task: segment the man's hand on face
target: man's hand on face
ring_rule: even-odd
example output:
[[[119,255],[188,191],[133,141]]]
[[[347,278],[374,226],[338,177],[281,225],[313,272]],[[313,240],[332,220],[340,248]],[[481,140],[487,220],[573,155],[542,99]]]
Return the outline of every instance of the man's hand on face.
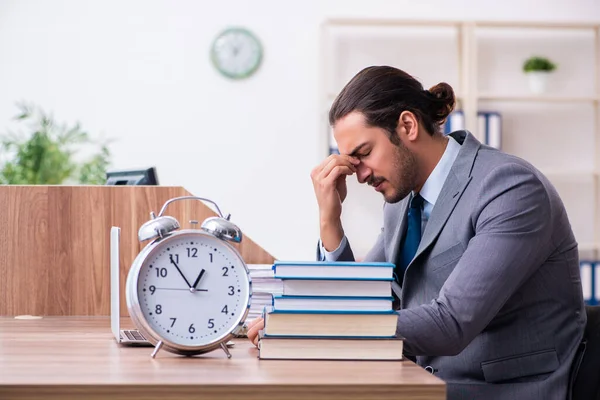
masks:
[[[342,203],[345,199],[347,194],[346,177],[352,175],[356,172],[356,166],[361,162],[357,159],[346,155],[331,155],[312,170],[311,177],[320,212],[321,240],[326,250],[331,251],[336,248],[339,244],[343,236],[343,232],[341,226],[341,221]]]

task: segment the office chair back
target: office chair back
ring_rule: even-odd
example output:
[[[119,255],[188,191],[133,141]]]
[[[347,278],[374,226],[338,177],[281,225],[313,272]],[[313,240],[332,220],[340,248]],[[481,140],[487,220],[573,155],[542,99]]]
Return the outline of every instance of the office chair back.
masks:
[[[584,339],[580,347],[581,352],[579,357],[577,357],[573,366],[573,372],[574,380],[571,396],[571,400],[600,400],[600,306],[586,306],[587,322],[584,333]]]

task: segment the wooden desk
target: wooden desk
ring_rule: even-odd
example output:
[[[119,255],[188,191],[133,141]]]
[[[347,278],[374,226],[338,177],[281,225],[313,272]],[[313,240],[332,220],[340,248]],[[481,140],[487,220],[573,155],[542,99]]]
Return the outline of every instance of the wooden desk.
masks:
[[[298,399],[307,400],[330,399],[445,399],[445,383],[409,361],[396,362],[294,361],[258,360],[256,349],[244,338],[236,339],[230,360],[219,350],[201,357],[187,358],[160,351],[155,359],[150,358],[151,348],[138,348],[119,346],[115,341],[110,331],[109,319],[105,317],[49,317],[39,320],[19,320],[5,317],[0,319],[0,399],[70,399],[75,398],[98,399],[216,399]]]

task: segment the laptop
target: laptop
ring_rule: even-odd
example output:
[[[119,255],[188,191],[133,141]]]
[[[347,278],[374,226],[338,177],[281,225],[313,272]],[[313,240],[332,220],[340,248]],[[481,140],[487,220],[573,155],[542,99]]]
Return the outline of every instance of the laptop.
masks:
[[[136,329],[127,330],[125,329],[120,329],[120,294],[119,290],[120,286],[120,265],[119,261],[120,247],[120,227],[112,226],[110,233],[110,262],[111,274],[110,281],[111,303],[110,315],[111,321],[111,329],[117,343],[125,345],[144,346],[154,346]]]

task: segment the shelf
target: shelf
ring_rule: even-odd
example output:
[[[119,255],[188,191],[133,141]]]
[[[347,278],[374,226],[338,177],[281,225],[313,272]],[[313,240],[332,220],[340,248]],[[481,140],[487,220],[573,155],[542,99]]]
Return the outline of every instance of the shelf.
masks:
[[[508,28],[528,28],[551,29],[595,29],[600,27],[599,23],[582,23],[578,22],[574,23],[523,21],[495,21],[491,20],[485,21],[443,20],[420,20],[385,18],[332,18],[325,21],[325,25],[349,26],[353,27],[360,26],[433,26],[437,27],[442,26],[446,26],[461,27],[467,25],[473,26],[479,28],[489,27]]]
[[[340,93],[334,93],[336,94],[329,92],[326,95],[326,100],[330,103],[332,103],[338,95]],[[463,101],[464,95],[463,97],[461,93],[456,92],[456,89],[454,93],[455,94],[455,98],[457,102],[459,101]]]
[[[564,29],[571,30],[594,29],[600,27],[600,25],[596,23],[572,23],[550,22],[508,21],[478,21],[473,24],[478,28],[490,27],[497,28],[527,28],[550,29]]]
[[[332,18],[325,21],[325,25],[334,26],[348,26],[352,27],[369,26],[381,27],[382,26],[402,27],[421,26],[446,27],[460,27],[464,21],[437,20],[422,20],[418,19],[412,20],[408,19],[378,18],[369,19],[357,18]]]
[[[504,101],[538,102],[579,102],[577,103],[586,102],[596,102],[600,101],[600,96],[574,96],[552,95],[529,95],[525,94],[521,95],[508,95],[500,94],[482,93],[477,96],[477,100]]]

